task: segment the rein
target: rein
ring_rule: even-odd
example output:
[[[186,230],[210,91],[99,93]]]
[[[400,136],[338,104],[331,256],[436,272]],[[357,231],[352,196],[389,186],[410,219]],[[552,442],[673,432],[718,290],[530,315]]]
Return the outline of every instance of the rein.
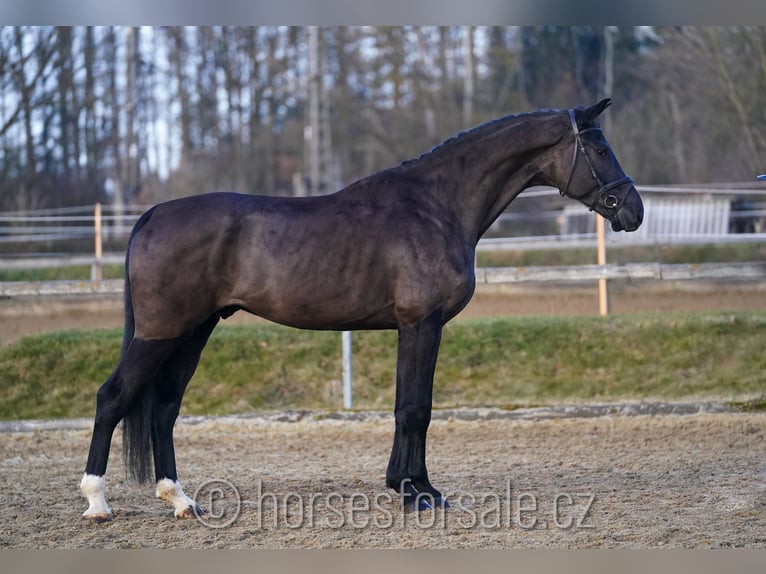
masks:
[[[582,153],[590,170],[592,177],[599,186],[597,199],[590,205],[588,205],[590,211],[594,210],[599,202],[609,209],[617,211],[627,197],[626,193],[620,198],[608,192],[625,184],[632,184],[633,180],[630,176],[626,175],[611,182],[604,184],[598,175],[583,143],[581,135],[590,131],[602,131],[602,129],[597,127],[588,128],[580,130],[576,122],[574,110],[568,109],[569,117],[575,138],[575,145],[566,185],[560,192],[562,197],[566,195],[574,173],[578,156],[578,151]]]

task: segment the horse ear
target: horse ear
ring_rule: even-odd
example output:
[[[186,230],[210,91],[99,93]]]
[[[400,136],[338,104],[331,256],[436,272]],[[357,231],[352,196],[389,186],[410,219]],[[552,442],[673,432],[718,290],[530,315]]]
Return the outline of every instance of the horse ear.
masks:
[[[610,106],[612,102],[611,98],[606,98],[591,106],[585,111],[584,116],[585,121],[592,121],[601,114],[604,110]]]

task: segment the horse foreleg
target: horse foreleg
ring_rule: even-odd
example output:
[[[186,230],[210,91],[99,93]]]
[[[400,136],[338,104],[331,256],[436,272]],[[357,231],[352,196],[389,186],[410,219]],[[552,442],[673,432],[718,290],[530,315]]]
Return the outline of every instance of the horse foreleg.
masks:
[[[442,311],[438,310],[416,324],[399,328],[397,361],[395,417],[395,432],[392,450],[386,475],[387,485],[401,494],[403,506],[415,504],[420,510],[432,507],[429,502],[442,506],[449,506],[441,493],[430,484],[426,466],[426,436],[431,417],[433,379],[442,330]]]
[[[105,479],[104,475],[96,475],[85,473],[80,483],[80,491],[87,500],[89,505],[86,511],[83,513],[82,518],[98,523],[111,520],[112,516],[112,512],[106,502],[105,495]]]
[[[203,509],[191,498],[185,494],[178,480],[173,440],[173,428],[179,412],[183,394],[196,369],[203,349],[220,317],[216,314],[196,329],[189,338],[184,341],[168,360],[164,363],[158,379],[158,388],[152,416],[152,442],[155,466],[156,486],[156,496],[172,505],[176,518],[193,518],[203,514]]]

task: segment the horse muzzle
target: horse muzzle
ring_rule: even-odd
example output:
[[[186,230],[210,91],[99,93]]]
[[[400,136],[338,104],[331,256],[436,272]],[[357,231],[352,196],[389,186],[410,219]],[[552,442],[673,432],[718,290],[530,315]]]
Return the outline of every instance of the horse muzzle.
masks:
[[[629,232],[634,231],[639,228],[643,220],[644,212],[643,203],[640,196],[634,186],[631,185],[624,200],[618,209],[610,218],[613,231],[625,231]]]

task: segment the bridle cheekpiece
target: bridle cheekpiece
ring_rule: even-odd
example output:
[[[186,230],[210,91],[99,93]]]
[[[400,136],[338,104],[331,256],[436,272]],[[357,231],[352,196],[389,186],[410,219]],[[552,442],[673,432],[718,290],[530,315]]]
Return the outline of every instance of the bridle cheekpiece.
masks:
[[[595,168],[592,161],[587,152],[582,140],[581,135],[591,131],[603,131],[598,127],[593,127],[580,130],[575,119],[575,113],[573,109],[568,109],[569,117],[575,138],[575,145],[566,185],[560,192],[561,196],[566,196],[574,173],[578,156],[578,151],[583,155],[590,170],[592,176],[599,187],[597,199],[590,205],[587,205],[592,212],[600,202],[605,207],[616,212],[620,207],[627,196],[625,193],[620,199],[616,195],[608,193],[612,190],[623,185],[634,183],[632,178],[627,175],[608,183],[604,184],[596,172]]]

